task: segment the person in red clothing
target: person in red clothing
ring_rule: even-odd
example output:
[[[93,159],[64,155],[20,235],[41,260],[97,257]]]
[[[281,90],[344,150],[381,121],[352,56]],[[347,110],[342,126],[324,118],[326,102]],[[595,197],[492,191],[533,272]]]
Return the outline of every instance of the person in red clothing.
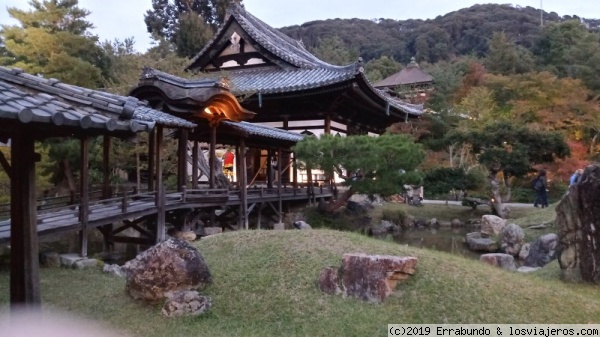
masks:
[[[233,176],[234,157],[234,154],[231,149],[228,148],[222,157],[223,163],[223,172],[230,180]]]

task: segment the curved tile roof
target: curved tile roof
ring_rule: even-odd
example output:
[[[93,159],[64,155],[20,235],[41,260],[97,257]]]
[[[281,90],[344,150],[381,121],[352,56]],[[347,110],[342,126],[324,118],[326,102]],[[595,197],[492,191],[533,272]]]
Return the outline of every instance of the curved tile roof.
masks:
[[[239,3],[232,3],[227,11],[227,19],[214,36],[196,56],[191,61],[190,65],[185,69],[192,69],[192,67],[197,60],[217,43],[221,40],[231,19],[237,21],[244,30],[248,34],[265,49],[289,63],[301,69],[309,69],[324,68],[333,70],[350,71],[357,72],[362,65],[362,60],[343,66],[338,66],[330,64],[321,60],[306,50],[302,42],[293,39],[265,23],[248,12]]]
[[[32,121],[60,125],[77,126],[83,128],[103,128],[111,131],[116,130],[143,131],[152,129],[156,123],[169,127],[175,127],[194,128],[195,124],[174,116],[152,109],[136,98],[123,96],[63,83],[55,79],[48,79],[23,72],[23,70],[15,68],[0,67],[0,117],[11,119],[18,119],[24,123]]]
[[[297,142],[301,141],[305,137],[301,134],[295,133],[288,131],[284,130],[246,122],[237,122],[225,121],[221,123],[227,126],[240,132],[249,137],[255,136],[292,142]]]

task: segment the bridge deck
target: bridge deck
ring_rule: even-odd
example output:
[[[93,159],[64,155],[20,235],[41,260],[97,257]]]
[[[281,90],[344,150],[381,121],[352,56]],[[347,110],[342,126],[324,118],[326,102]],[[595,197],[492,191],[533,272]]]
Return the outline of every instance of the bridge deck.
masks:
[[[151,192],[115,198],[98,200],[89,203],[89,208],[88,228],[93,228],[109,224],[119,223],[127,219],[134,219],[149,215],[156,214],[158,209],[156,205],[156,192]],[[224,206],[237,206],[241,204],[240,191],[214,190],[198,189],[200,190],[187,190],[183,192],[170,192],[165,194],[165,212],[181,209],[187,209],[208,208]],[[80,205],[67,205],[69,206],[56,207],[39,211],[37,217],[38,236],[40,237],[61,232],[73,231],[81,229],[81,223],[79,215]],[[333,196],[330,191],[314,189],[313,196],[309,196],[307,188],[282,188],[281,198],[282,202],[297,200],[307,200],[311,197],[318,198],[325,198]],[[277,188],[252,188],[247,190],[247,204],[252,204],[262,202],[278,202],[280,197]],[[0,244],[10,242],[10,219],[0,222]]]

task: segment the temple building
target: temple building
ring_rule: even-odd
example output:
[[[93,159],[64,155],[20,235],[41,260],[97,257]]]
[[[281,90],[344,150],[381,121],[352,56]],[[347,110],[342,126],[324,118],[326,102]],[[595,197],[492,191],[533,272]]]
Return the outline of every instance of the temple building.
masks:
[[[375,87],[379,89],[384,90],[390,94],[415,104],[422,104],[426,102],[430,95],[433,89],[434,78],[419,66],[414,57],[412,57],[410,63],[400,71],[374,84]]]

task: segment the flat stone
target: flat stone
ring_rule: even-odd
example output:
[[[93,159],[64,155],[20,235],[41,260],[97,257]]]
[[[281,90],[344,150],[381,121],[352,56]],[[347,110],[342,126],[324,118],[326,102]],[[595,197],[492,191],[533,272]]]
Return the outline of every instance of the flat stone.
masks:
[[[493,252],[497,251],[499,247],[498,242],[490,238],[483,238],[481,232],[474,232],[466,234],[466,240],[470,250],[476,251]]]
[[[197,316],[209,310],[212,304],[212,298],[207,296],[202,296],[196,291],[177,291],[175,292],[170,292],[166,294],[168,298],[161,311],[161,314],[166,317],[195,316]]]
[[[83,269],[94,268],[98,266],[99,261],[95,259],[84,258],[74,262],[72,266],[76,269]]]
[[[484,254],[480,256],[480,261],[503,269],[510,270],[516,270],[515,260],[513,256],[509,254],[497,253],[491,253],[489,254]]]
[[[76,262],[82,259],[85,259],[85,257],[82,257],[78,254],[74,253],[71,253],[67,254],[60,254],[60,261],[61,265],[68,268],[72,268],[75,262]]]
[[[274,224],[274,230],[285,230],[285,224],[283,223],[278,223]]]
[[[522,266],[517,269],[517,272],[526,273],[533,272],[538,270],[542,268],[538,267],[534,267]]]

